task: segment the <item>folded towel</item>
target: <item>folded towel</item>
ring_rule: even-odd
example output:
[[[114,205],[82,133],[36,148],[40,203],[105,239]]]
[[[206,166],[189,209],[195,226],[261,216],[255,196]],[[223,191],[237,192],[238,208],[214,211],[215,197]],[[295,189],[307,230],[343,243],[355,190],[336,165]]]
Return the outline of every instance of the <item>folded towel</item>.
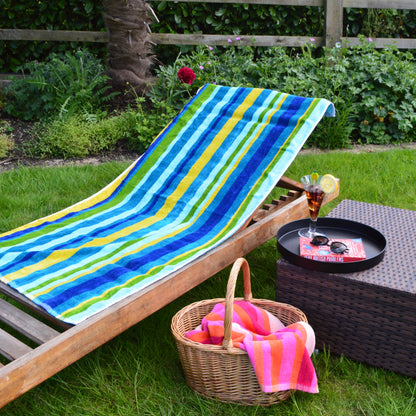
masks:
[[[298,322],[285,327],[279,319],[265,310],[245,301],[235,301],[233,305],[232,340],[233,345],[246,351],[253,367],[261,388],[265,392],[274,392],[294,389],[312,393],[318,393],[317,377],[310,356],[315,348],[315,338],[314,331],[307,322]],[[201,325],[185,334],[188,339],[205,344],[221,345],[224,337],[224,325],[225,303],[218,303],[208,315],[202,319]]]

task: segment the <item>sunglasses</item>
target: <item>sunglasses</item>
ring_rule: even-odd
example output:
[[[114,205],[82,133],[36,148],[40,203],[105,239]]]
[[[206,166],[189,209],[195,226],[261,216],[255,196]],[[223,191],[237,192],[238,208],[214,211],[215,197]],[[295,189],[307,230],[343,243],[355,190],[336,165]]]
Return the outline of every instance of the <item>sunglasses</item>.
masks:
[[[330,240],[325,236],[318,235],[313,238],[310,242],[310,244],[317,246],[329,246],[330,249],[333,253],[338,254],[343,254],[348,252],[349,250],[346,244],[342,243],[343,242],[336,241],[330,242]]]

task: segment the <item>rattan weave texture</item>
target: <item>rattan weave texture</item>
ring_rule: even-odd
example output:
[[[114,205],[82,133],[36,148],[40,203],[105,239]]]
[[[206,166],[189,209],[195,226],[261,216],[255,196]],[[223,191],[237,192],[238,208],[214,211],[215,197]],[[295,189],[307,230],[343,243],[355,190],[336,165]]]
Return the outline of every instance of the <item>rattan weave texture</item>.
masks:
[[[416,226],[416,211],[406,210],[348,200],[343,200],[328,216],[347,219],[361,222],[376,228],[384,234],[387,240],[387,247],[383,261],[371,269],[355,273],[335,274],[311,271],[295,266],[282,259],[277,262],[277,278],[276,297],[277,301],[291,303],[303,310],[316,334],[318,347],[328,346],[331,352],[344,355],[350,358],[407,375],[416,377],[416,248],[415,244]]]
[[[350,279],[362,281],[368,284],[373,284],[396,290],[401,290],[416,295],[416,211],[395,208],[374,204],[364,203],[351,200],[343,200],[327,217],[344,218],[363,223],[371,226],[383,233],[387,241],[387,248],[382,263],[364,272],[359,272],[349,275]]]

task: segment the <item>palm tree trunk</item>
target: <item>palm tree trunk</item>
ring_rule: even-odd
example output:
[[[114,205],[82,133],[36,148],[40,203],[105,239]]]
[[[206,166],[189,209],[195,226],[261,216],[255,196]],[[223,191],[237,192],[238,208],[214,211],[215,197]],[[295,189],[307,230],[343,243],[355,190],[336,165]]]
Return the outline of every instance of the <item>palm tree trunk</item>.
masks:
[[[104,14],[104,18],[107,29],[109,39],[107,47],[108,52],[107,61],[108,71],[111,78],[113,87],[117,90],[124,91],[132,87],[139,93],[144,93],[151,82],[150,69],[152,62],[152,52],[150,36],[151,10],[150,6],[143,0],[103,0]]]

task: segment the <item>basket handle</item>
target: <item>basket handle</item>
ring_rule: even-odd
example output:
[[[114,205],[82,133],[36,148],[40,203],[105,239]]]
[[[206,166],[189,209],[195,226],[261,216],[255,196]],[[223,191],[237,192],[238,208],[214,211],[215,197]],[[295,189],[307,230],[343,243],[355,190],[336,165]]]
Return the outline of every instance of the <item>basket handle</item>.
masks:
[[[236,282],[240,270],[242,267],[244,282],[244,300],[250,302],[252,298],[250,275],[250,269],[247,260],[243,258],[238,258],[234,263],[230,273],[229,282],[228,280],[225,304],[224,327],[224,332],[223,347],[227,349],[230,353],[233,347],[231,339],[232,331],[232,326],[233,306]]]

